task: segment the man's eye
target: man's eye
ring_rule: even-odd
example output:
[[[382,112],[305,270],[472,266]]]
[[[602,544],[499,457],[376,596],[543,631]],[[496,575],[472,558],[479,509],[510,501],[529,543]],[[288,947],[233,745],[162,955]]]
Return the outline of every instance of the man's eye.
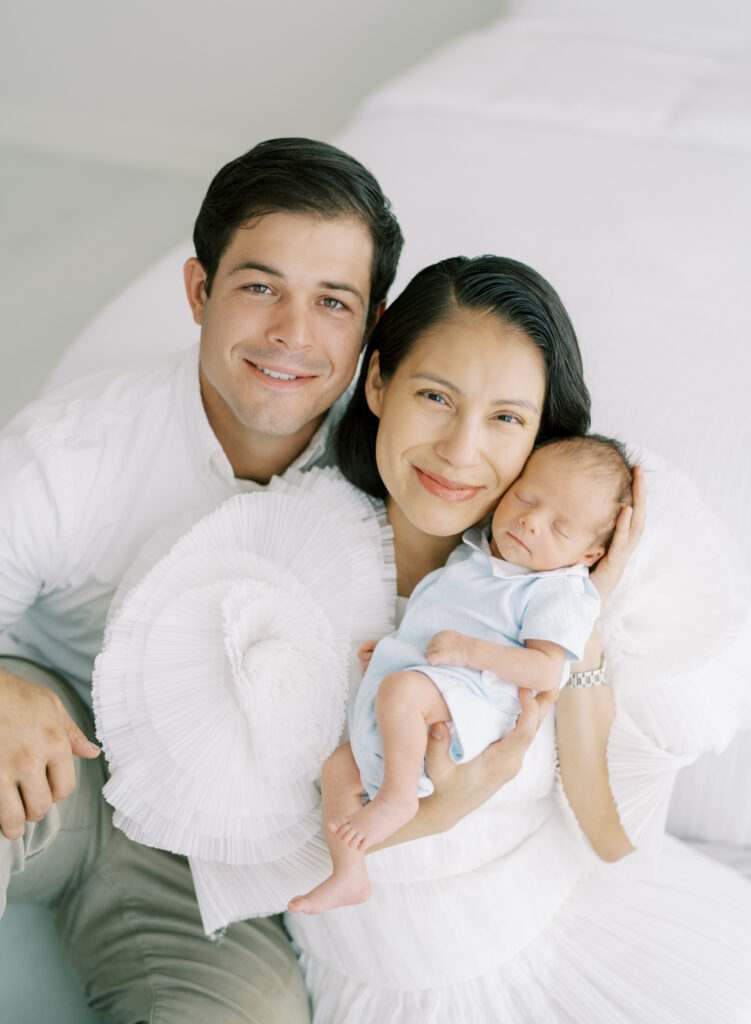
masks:
[[[321,300],[323,305],[327,308],[332,309],[344,309],[346,308],[345,304],[338,300],[332,297],[325,297]]]
[[[252,283],[244,286],[245,290],[249,291],[256,294],[266,294],[271,292],[271,289],[269,285],[258,283]]]

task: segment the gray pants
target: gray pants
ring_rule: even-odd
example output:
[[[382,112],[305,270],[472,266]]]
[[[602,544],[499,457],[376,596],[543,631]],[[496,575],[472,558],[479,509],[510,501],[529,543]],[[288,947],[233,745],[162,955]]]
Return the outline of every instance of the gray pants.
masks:
[[[62,942],[91,1006],[104,1020],[122,1024],[191,1024],[302,1024],[309,1020],[308,1001],[292,949],[278,917],[232,924],[220,944],[210,942],[203,931],[187,860],[131,842],[111,824],[111,811],[101,795],[106,773],[103,757],[93,760],[76,759],[77,785],[75,792],[55,807],[40,823],[27,823],[24,838],[9,841],[0,833],[0,914],[7,902],[22,901],[46,904],[53,911]],[[73,720],[90,737],[94,734],[91,716],[72,689],[55,674],[26,661],[0,657],[0,668],[56,691]]]

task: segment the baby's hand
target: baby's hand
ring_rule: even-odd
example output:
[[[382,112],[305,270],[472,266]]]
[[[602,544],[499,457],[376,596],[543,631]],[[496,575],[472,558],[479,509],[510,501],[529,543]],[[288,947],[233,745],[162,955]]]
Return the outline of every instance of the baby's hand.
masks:
[[[363,644],[357,652],[357,656],[361,664],[363,676],[367,670],[377,643],[377,641],[371,641]]]
[[[426,649],[428,664],[433,665],[465,666],[470,665],[472,638],[452,630],[443,630],[433,636],[428,643]]]

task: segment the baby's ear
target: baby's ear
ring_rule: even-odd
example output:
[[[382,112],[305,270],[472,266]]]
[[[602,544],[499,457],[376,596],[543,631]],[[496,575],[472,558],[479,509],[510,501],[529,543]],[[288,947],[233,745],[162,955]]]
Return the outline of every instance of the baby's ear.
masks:
[[[601,558],[605,553],[605,547],[601,545],[591,551],[585,554],[582,560],[584,564],[591,566]]]

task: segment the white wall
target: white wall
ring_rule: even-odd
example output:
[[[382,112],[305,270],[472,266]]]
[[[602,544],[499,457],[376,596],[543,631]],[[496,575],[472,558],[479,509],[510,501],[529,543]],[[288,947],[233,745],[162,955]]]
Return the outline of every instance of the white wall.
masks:
[[[328,138],[341,128],[355,105],[377,84],[457,34],[486,23],[502,9],[502,0],[272,0],[262,3],[257,0],[129,0],[124,4],[107,0],[40,0],[32,4],[6,4],[0,35],[0,94],[12,98],[0,111],[0,141],[13,145],[202,177],[261,138],[297,134]]]

